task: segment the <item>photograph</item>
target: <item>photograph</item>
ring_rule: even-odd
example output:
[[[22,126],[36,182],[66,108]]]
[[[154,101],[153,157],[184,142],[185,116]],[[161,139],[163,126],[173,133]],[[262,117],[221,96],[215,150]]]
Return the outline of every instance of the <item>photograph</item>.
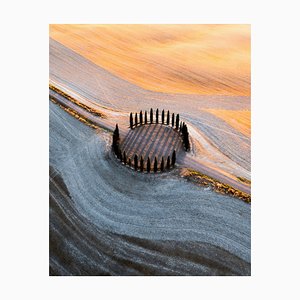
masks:
[[[299,162],[299,103],[298,96],[300,57],[299,29],[299,10],[295,0],[284,3],[228,0],[146,1],[135,0],[85,1],[53,0],[46,4],[35,0],[5,2],[3,6],[1,61],[2,79],[1,200],[1,246],[3,283],[0,299],[49,299],[160,300],[190,300],[197,298],[225,300],[286,299],[300,299],[298,286],[300,206],[297,194]]]
[[[251,24],[49,24],[49,276],[251,276]]]

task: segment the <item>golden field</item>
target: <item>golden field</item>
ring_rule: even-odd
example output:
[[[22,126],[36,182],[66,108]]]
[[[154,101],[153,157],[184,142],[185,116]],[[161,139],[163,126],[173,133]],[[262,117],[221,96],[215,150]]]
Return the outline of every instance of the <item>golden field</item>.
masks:
[[[249,111],[228,110],[223,110],[209,109],[210,110],[206,110],[211,113],[217,117],[221,119],[240,132],[246,136],[249,137],[251,136],[251,112]]]
[[[64,25],[50,25],[50,37],[59,42],[103,68],[120,77],[147,90],[169,93],[176,93],[214,95],[250,96],[251,84],[250,79],[250,25]],[[223,117],[229,118],[223,114]]]

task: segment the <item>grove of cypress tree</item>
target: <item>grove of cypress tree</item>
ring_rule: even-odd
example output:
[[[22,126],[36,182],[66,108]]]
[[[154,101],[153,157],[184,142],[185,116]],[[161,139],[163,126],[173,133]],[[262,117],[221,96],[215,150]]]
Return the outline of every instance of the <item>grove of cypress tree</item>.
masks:
[[[168,109],[167,116],[167,125],[171,124],[170,123],[170,114]]]
[[[138,166],[138,158],[136,154],[134,157],[134,168],[137,172]]]
[[[176,128],[178,131],[179,127],[179,114],[177,114],[176,117]]]
[[[130,127],[132,130],[133,126],[133,116],[131,111],[130,116]]]
[[[154,167],[154,172],[157,172],[157,159],[155,156]]]
[[[140,125],[142,125],[143,121],[143,114],[141,110],[140,112]]]
[[[151,169],[151,164],[150,159],[148,156],[147,163],[147,172],[149,173]]]
[[[162,122],[163,125],[164,123],[164,110],[163,108],[161,116]]]
[[[141,155],[140,162],[140,171],[143,172],[144,168],[144,161],[142,156]]]
[[[145,111],[145,124],[147,124],[147,111]]]
[[[156,111],[156,123],[160,122],[158,121],[159,115],[159,113],[158,108]]]
[[[172,166],[174,166],[176,162],[176,152],[177,151],[173,150],[172,157]]]
[[[138,120],[137,113],[135,113],[135,126],[139,125],[138,124]]]
[[[174,113],[172,113],[172,127],[174,127],[174,121],[175,117]]]
[[[160,168],[162,173],[164,170],[164,157],[162,157],[161,163],[161,167]]]
[[[150,114],[150,122],[152,125],[153,121],[153,110],[151,107]]]
[[[170,156],[168,156],[167,161],[167,165],[166,167],[169,171],[170,167]]]

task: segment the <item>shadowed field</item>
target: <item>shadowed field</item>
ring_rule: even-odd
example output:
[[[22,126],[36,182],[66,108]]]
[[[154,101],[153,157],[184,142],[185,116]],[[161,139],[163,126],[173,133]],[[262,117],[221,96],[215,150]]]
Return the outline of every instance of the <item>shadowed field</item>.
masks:
[[[68,190],[59,173],[51,168],[50,181],[50,216],[51,220],[50,229],[50,275],[140,275],[170,275],[174,276],[179,275],[250,275],[249,264],[238,257],[223,249],[207,243],[192,241],[160,240],[154,240],[123,235],[100,229],[74,209]]]
[[[116,75],[147,90],[170,93],[250,96],[250,25],[50,25],[50,36],[64,45],[86,58]]]
[[[169,173],[142,175],[122,166],[110,153],[111,136],[102,131],[98,132],[79,122],[56,105],[50,102],[50,275],[250,275],[250,206],[240,201],[194,185]]]

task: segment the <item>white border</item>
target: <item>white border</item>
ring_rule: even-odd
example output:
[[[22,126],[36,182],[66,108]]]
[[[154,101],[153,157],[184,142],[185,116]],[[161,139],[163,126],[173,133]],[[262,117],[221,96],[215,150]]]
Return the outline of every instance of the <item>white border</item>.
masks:
[[[56,1],[29,1],[6,1],[2,10],[1,26],[2,89],[1,131],[2,135],[1,167],[2,173],[1,244],[3,284],[1,290],[2,299],[90,299],[94,297],[104,298],[159,299],[163,297],[181,299],[197,298],[212,299],[253,299],[257,296],[267,299],[290,299],[299,298],[296,277],[299,265],[298,255],[299,207],[298,183],[299,153],[299,110],[298,90],[299,82],[299,39],[298,8],[295,1],[286,1],[282,4],[272,1],[183,1],[176,5],[173,1]],[[48,277],[48,75],[48,23],[231,23],[252,24],[252,277],[207,277],[171,278],[153,277],[149,278],[56,277]]]

